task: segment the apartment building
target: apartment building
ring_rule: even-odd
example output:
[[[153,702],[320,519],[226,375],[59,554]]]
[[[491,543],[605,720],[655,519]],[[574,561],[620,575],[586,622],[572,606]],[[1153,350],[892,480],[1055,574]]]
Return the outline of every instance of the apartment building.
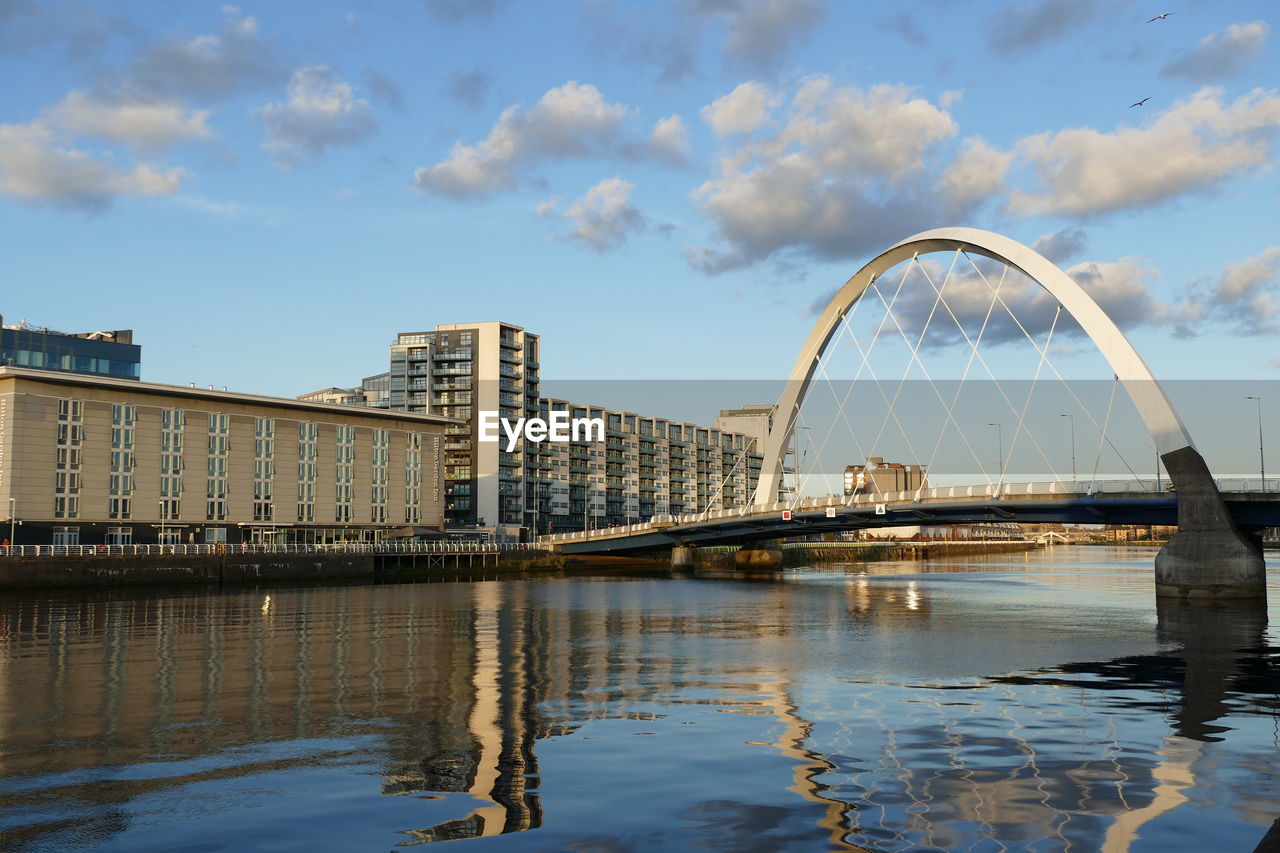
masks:
[[[543,442],[537,445],[537,474],[528,485],[537,497],[528,503],[533,525],[542,533],[571,531],[646,521],[655,515],[678,514],[744,506],[752,501],[762,462],[761,442],[753,435],[551,398],[539,400],[539,417],[549,419],[553,412],[564,412],[570,418],[599,418],[605,425],[604,441]]]
[[[388,395],[390,409],[447,416],[461,422],[447,428],[444,449],[445,512],[448,528],[505,527],[514,530],[533,525],[527,514],[525,484],[535,476],[538,460],[536,448],[525,454],[523,444],[510,454],[503,443],[477,441],[477,412],[492,411],[510,420],[539,414],[539,338],[520,327],[500,321],[465,324],[445,324],[428,331],[400,333],[391,347]]]
[[[456,422],[446,427],[443,447],[444,509],[447,527],[455,531],[483,529],[502,536],[567,531],[647,520],[651,516],[739,506],[752,501],[763,445],[775,406],[754,406],[722,411],[715,428],[559,399],[543,398],[540,392],[540,337],[515,324],[496,322],[438,325],[426,331],[399,333],[390,349],[390,370],[385,376],[385,403],[391,410],[447,416]],[[480,412],[494,412],[511,423],[521,418],[549,418],[552,412],[565,412],[571,418],[598,418],[606,427],[603,441],[529,441],[520,437],[509,450],[507,440],[480,441]],[[354,389],[330,388],[303,397],[346,402],[362,399]]]
[[[0,367],[0,514],[14,521],[3,533],[16,544],[102,544],[271,541],[296,542],[372,541],[391,534],[425,535],[442,530],[444,498],[441,468],[445,431],[453,422],[441,417],[22,368]]]

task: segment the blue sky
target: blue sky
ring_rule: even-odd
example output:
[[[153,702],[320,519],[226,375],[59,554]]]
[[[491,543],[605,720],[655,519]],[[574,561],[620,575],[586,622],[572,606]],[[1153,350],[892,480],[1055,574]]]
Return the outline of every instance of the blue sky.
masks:
[[[382,371],[393,334],[446,322],[503,319],[542,334],[545,378],[783,377],[813,320],[813,307],[879,250],[914,232],[952,224],[987,228],[1039,247],[1088,286],[1128,332],[1158,377],[1280,379],[1280,176],[1280,71],[1272,2],[1180,2],[1172,6],[1097,0],[889,4],[801,0],[667,0],[653,3],[420,0],[392,3],[0,2],[0,69],[7,86],[0,119],[0,232],[4,233],[3,315],[68,331],[132,327],[144,349],[144,379],[289,396]]]

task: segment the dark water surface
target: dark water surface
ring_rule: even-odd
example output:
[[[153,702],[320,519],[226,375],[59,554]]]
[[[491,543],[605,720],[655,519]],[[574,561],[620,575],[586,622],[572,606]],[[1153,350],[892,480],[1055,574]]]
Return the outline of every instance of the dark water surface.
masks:
[[[1251,851],[1280,812],[1280,643],[1262,608],[1156,606],[1149,551],[1075,548],[966,561],[856,565],[786,571],[781,577],[703,574],[209,591],[31,594],[0,597],[0,850],[374,850],[453,840],[450,849],[556,851],[1070,850]],[[1280,613],[1280,591],[1272,581],[1270,612]]]

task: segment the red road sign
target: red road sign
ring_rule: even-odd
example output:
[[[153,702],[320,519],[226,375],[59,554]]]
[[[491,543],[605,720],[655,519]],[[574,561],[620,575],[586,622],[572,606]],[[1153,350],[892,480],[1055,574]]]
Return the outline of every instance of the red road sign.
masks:
[[[792,511],[788,510],[784,510],[782,513],[782,521],[788,521],[792,520]]]

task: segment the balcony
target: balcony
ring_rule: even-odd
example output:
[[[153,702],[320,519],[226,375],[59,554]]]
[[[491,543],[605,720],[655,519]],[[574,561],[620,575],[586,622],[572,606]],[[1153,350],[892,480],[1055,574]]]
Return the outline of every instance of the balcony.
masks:
[[[510,350],[504,347],[500,349],[499,357],[502,362],[512,364],[519,365],[523,363],[523,358],[519,352]]]
[[[518,380],[522,378],[521,372],[504,364],[499,369],[500,376]]]
[[[462,367],[436,367],[431,371],[433,376],[470,376],[471,372],[470,363]]]
[[[433,360],[438,362],[445,361],[471,360],[473,357],[473,351],[470,347],[465,349],[445,350],[438,351],[433,354]]]
[[[431,385],[431,390],[436,391],[472,391],[472,382],[469,376],[464,379],[446,379],[433,381]],[[422,387],[417,385],[410,385],[411,388]]]

